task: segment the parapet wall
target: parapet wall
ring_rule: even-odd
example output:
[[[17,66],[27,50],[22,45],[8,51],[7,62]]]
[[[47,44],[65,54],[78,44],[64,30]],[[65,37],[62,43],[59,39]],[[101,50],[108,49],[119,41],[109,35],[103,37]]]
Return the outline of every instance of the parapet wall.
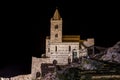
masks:
[[[31,67],[32,71],[31,69],[31,75],[32,79],[35,79],[36,77],[36,73],[39,72],[41,73],[41,64],[44,63],[50,63],[50,59],[48,58],[42,58],[32,57],[32,69]]]

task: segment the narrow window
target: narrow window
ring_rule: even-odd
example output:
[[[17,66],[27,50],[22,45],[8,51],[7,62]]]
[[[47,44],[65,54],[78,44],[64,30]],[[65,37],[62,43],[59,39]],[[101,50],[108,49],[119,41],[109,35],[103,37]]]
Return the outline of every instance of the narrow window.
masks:
[[[55,46],[55,51],[57,51],[57,46]]]
[[[48,41],[48,45],[50,45],[50,41]]]
[[[71,51],[71,46],[69,46],[69,51]]]
[[[50,52],[50,48],[48,48],[48,52]]]

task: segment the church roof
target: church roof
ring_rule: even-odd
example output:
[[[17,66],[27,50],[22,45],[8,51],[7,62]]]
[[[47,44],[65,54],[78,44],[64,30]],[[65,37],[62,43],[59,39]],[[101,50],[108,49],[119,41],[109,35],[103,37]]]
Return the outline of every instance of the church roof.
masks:
[[[58,9],[56,9],[53,16],[53,20],[60,20],[61,16],[60,15]]]
[[[80,40],[80,35],[63,35],[62,38],[62,42],[75,42],[84,43],[82,42],[86,40]],[[46,39],[50,39],[50,36],[46,36]]]
[[[62,40],[64,42],[79,42],[80,40],[80,35],[63,35]]]

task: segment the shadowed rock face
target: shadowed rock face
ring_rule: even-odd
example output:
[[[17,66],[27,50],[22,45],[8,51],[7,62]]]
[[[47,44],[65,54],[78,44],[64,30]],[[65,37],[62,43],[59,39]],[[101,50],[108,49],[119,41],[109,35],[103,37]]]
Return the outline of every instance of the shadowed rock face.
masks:
[[[44,76],[42,80],[59,80],[58,77],[57,77],[55,72],[53,73],[48,73]]]
[[[120,41],[118,42],[112,47],[108,48],[106,52],[103,52],[105,53],[101,56],[100,60],[111,62],[113,62],[120,63]]]

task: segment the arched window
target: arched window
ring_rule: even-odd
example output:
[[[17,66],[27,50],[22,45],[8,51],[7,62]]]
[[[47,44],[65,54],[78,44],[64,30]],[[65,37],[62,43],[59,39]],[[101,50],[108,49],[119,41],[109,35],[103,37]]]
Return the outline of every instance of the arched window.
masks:
[[[58,36],[58,34],[55,34],[56,39]]]
[[[55,29],[58,29],[58,25],[55,25]]]
[[[41,75],[41,73],[40,72],[36,72],[36,78],[40,77]]]
[[[57,60],[53,60],[53,65],[56,65],[57,64]]]

